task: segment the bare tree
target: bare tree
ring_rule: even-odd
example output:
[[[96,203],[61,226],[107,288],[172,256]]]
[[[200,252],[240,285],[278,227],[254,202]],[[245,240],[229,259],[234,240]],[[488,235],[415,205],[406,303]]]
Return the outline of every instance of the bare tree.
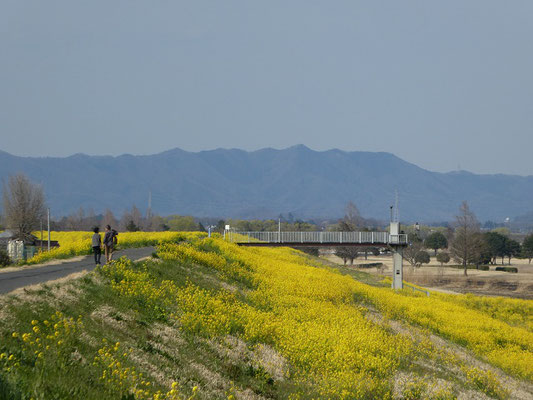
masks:
[[[424,249],[423,244],[421,240],[416,237],[404,250],[402,255],[404,260],[406,260],[410,264],[412,268],[418,267],[422,264],[419,264],[417,255]]]
[[[91,230],[95,227],[98,226],[98,219],[95,213],[93,208],[90,208],[87,215],[84,229],[87,230]]]
[[[66,224],[66,228],[69,230],[75,231],[79,231],[86,230],[85,227],[85,212],[82,206],[75,212],[74,212],[68,216],[67,215]]]
[[[144,219],[141,213],[137,207],[135,206],[137,205],[133,205],[132,208],[131,214],[133,223],[141,230],[143,229],[144,221]]]
[[[356,205],[351,201],[346,204],[345,210],[345,215],[342,220],[339,221],[339,227],[340,231],[356,231],[360,227],[364,225],[364,219],[361,215]]]
[[[127,210],[124,212],[122,217],[119,222],[120,229],[127,231],[138,231],[143,229],[144,219],[138,208],[133,204],[131,212]]]
[[[464,268],[464,275],[467,276],[467,267],[468,263],[476,263],[480,256],[483,249],[483,240],[480,233],[480,225],[475,215],[470,209],[467,202],[465,200],[461,206],[454,225],[455,229],[455,232],[453,240],[451,244],[450,251],[453,257],[457,262],[461,262]]]
[[[18,238],[25,239],[30,237],[32,231],[38,228],[45,214],[45,198],[43,188],[39,185],[32,183],[26,175],[22,174],[18,174],[9,177],[7,185],[3,183],[3,199],[4,215],[6,226],[11,229]]]
[[[109,225],[113,228],[117,226],[117,221],[114,215],[110,209],[106,209],[102,221],[101,226],[104,227],[107,225]]]

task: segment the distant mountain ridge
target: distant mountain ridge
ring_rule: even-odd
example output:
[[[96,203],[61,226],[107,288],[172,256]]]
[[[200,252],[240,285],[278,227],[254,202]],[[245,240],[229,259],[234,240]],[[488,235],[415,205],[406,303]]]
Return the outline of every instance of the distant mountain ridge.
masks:
[[[401,220],[426,222],[451,220],[456,213],[461,202],[465,199],[480,219],[498,221],[533,211],[533,176],[495,175],[478,175],[464,171],[445,173],[431,172],[403,160],[390,153],[378,152],[348,152],[335,149],[326,151],[314,151],[302,145],[280,150],[268,148],[250,152],[237,149],[220,149],[196,152],[188,152],[178,148],[152,155],[93,156],[78,154],[63,158],[47,157],[18,157],[0,150],[0,176],[5,180],[11,173],[24,172],[34,181],[43,184],[48,202],[55,216],[66,215],[82,207],[100,212],[108,208],[119,215],[135,203],[142,211],[146,209],[148,193],[152,191],[152,208],[154,212],[165,215],[174,213],[202,217],[268,218],[291,212],[297,218],[342,216],[347,201],[354,201],[365,217],[386,220],[397,189],[400,201],[400,216]]]

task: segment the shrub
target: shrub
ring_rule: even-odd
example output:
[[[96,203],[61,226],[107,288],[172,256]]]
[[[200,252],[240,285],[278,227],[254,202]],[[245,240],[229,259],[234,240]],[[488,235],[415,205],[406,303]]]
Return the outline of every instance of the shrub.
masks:
[[[2,250],[0,250],[0,266],[6,266],[11,264],[11,261],[6,251]]]
[[[384,264],[380,262],[376,262],[372,263],[358,264],[354,265],[355,266],[359,268],[378,268],[383,267]]]
[[[450,255],[446,252],[440,252],[442,253],[438,253],[436,257],[436,260],[442,264],[440,265],[448,263],[450,260]]]
[[[508,272],[513,273],[517,273],[518,271],[519,270],[515,267],[496,267],[495,270],[498,271]]]
[[[415,254],[415,261],[417,265],[428,264],[430,261],[430,257],[428,253],[426,251],[422,250]]]
[[[450,264],[452,265],[447,265],[447,267],[459,269],[464,269],[464,266],[459,264]],[[475,265],[469,264],[467,265],[467,269],[480,269],[487,267],[489,266],[479,266],[479,268]]]

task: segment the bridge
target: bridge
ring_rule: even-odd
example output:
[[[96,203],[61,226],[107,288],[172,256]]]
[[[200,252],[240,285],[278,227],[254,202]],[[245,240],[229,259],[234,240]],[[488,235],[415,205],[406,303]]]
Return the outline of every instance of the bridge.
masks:
[[[336,247],[355,246],[390,247],[392,251],[393,265],[392,288],[397,289],[403,289],[403,248],[409,245],[408,236],[400,231],[400,222],[391,222],[389,232],[298,232],[282,232],[280,228],[277,232],[239,232],[233,231],[228,224],[224,232],[224,238],[229,241],[241,246],[276,247],[282,246],[289,247]]]
[[[225,235],[226,240],[241,246],[266,246],[270,247],[279,246],[318,247],[361,246],[377,247],[394,246],[404,246],[408,245],[408,236],[405,234],[391,234],[388,232],[370,232],[366,231],[356,232],[330,232],[326,231],[316,232],[236,232],[231,230],[226,230]]]

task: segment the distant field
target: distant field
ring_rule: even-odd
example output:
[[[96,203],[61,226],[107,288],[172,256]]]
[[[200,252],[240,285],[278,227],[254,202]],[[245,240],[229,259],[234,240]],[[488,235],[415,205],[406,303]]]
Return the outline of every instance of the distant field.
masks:
[[[160,243],[156,258],[135,263],[123,258],[80,277],[0,298],[0,398],[169,399],[442,399],[533,398],[533,301],[525,300],[451,295],[435,293],[428,297],[407,291],[392,292],[389,280],[351,268],[332,268],[321,260],[287,248],[242,248],[218,239],[199,238],[192,235],[179,243]]]
[[[495,271],[495,268],[503,265],[491,265],[489,271],[484,271],[473,269],[468,269],[468,276],[464,277],[463,270],[440,265],[432,256],[431,263],[413,270],[408,263],[404,260],[404,280],[419,285],[460,293],[473,293],[492,296],[505,296],[528,299],[533,299],[533,264],[529,264],[528,260],[518,259],[512,259],[511,266],[518,268],[518,273]],[[385,267],[382,271],[375,268],[364,268],[363,270],[373,274],[391,276],[392,272],[392,258],[388,256],[369,256],[366,261],[363,256],[355,260],[353,264],[361,264],[379,262],[383,263]],[[342,260],[332,254],[324,257],[337,264],[343,264]]]

